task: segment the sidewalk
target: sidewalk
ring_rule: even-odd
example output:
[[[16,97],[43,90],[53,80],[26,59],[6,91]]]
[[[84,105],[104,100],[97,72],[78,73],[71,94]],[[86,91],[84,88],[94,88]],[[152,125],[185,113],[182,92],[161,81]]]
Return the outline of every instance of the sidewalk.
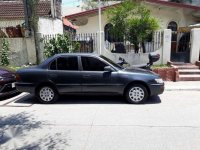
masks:
[[[181,91],[188,90],[186,91],[190,90],[189,91],[191,90],[200,91],[200,81],[185,81],[173,82],[165,81],[165,91],[175,91],[173,90]]]

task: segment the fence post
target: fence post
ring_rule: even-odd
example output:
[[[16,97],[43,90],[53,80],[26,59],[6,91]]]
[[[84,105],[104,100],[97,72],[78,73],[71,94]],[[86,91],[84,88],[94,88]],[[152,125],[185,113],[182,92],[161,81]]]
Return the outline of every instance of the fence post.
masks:
[[[97,32],[97,50],[93,51],[96,52],[97,54],[103,54],[103,51],[104,51],[104,32],[102,31],[101,32]],[[101,34],[101,40],[100,40],[100,34]],[[100,50],[100,47],[101,47],[101,50]],[[101,43],[100,42],[101,41]],[[100,45],[101,44],[101,45]]]
[[[171,39],[172,33],[171,29],[165,29],[163,35],[163,46],[161,59],[161,63],[163,64],[167,64],[168,61],[170,61],[171,51]]]
[[[200,41],[199,43],[200,35],[200,29],[196,28],[195,28],[191,30],[191,42],[190,57],[190,62],[193,63],[194,63],[199,60],[200,50]]]

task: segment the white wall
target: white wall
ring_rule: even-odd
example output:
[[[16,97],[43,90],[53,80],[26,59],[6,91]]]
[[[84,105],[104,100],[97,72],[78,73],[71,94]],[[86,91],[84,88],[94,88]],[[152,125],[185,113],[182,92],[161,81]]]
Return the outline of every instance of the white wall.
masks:
[[[7,27],[11,26],[22,25],[24,22],[24,20],[8,20],[10,21],[6,20],[2,20],[4,21],[0,21],[0,27]]]
[[[62,21],[58,19],[44,18],[39,18],[38,27],[39,33],[46,34],[58,34],[58,33],[62,34],[63,32],[63,25]]]
[[[9,52],[9,59],[10,65],[15,66],[21,66],[29,63],[27,50],[26,39],[24,38],[6,38],[7,41],[8,39],[10,51]],[[0,37],[0,51],[2,48],[2,40]]]
[[[200,30],[199,28],[195,28],[191,30],[191,43],[190,62],[193,63],[194,63],[199,60],[200,52],[200,44],[199,40],[200,36]]]
[[[181,8],[174,7],[160,6],[148,4],[145,5],[150,9],[151,13],[151,15],[159,20],[160,24],[160,29],[162,30],[167,28],[169,22],[173,21],[177,22],[179,28],[180,27],[184,27],[195,23],[192,16],[191,15],[189,10],[184,10]],[[85,25],[81,26],[77,29],[77,33],[97,33],[99,29],[98,22],[98,15],[96,14],[95,16],[91,17],[88,18],[88,23]],[[108,21],[105,13],[103,13],[102,16],[102,30],[104,30],[104,27]]]
[[[97,16],[89,17],[88,19],[88,23],[86,25],[80,26],[79,27],[77,30],[77,33],[97,33],[99,31],[98,16],[96,15]],[[106,26],[107,20],[105,15],[102,15],[102,32],[104,29],[105,24]]]
[[[166,29],[168,25],[169,22],[173,21],[177,22],[179,28],[180,27],[184,27],[195,23],[192,16],[191,15],[191,10],[186,10],[181,8],[175,7],[162,6],[149,4],[150,5],[146,5],[150,10],[153,17],[157,17],[160,22],[160,25],[161,29]]]

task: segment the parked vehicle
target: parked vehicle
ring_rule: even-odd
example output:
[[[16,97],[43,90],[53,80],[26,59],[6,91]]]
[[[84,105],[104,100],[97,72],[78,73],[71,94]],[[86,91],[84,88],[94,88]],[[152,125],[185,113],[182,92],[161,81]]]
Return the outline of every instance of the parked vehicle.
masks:
[[[160,59],[160,55],[158,54],[152,54],[150,53],[148,57],[149,58],[149,62],[146,64],[132,65],[132,67],[144,69],[148,70],[152,70],[151,67],[152,66],[154,62],[158,61]],[[118,64],[121,66],[130,66],[128,62],[124,61],[126,60],[122,58],[120,57],[119,56],[119,60]]]
[[[19,91],[24,92],[28,92],[35,95],[41,103],[53,103],[57,100],[59,95],[64,94],[97,94],[95,95],[106,94],[113,95],[115,94],[124,95],[127,100],[131,103],[141,103],[145,102],[148,97],[153,95],[157,95],[163,93],[164,89],[164,83],[162,79],[156,74],[150,71],[136,68],[124,68],[120,66],[104,56],[100,55],[90,54],[71,54],[59,54],[52,57],[48,59],[38,66],[35,67],[18,70],[16,74],[17,81],[16,86]]]
[[[16,80],[15,77],[15,73],[14,71],[4,67],[0,67],[0,97],[7,96],[9,96],[15,93],[17,93],[17,91],[15,85]]]

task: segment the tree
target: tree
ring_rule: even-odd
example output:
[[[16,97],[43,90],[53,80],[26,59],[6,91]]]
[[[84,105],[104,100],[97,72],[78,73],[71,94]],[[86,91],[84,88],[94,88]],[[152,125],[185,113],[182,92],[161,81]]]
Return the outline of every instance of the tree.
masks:
[[[145,52],[144,43],[149,37],[150,36],[151,36],[153,31],[157,30],[159,27],[158,22],[155,18],[151,17],[150,16],[150,11],[146,8],[142,6],[138,7],[138,14],[133,18],[128,19],[127,26],[128,24],[128,36],[130,40],[130,42],[134,44],[136,53],[138,53],[140,43],[142,46],[143,44],[143,52]]]
[[[146,7],[139,3],[132,2],[131,0],[126,0],[119,5],[115,7],[109,9],[107,12],[108,19],[111,24],[112,22],[113,28],[111,29],[111,33],[114,37],[118,36],[116,37],[121,40],[117,41],[120,42],[128,39],[132,44],[134,44],[136,54],[137,52],[138,54],[139,47],[150,35],[153,31],[157,30],[159,27],[158,21],[154,18],[150,16],[150,12]]]
[[[39,40],[37,35],[38,29],[38,25],[39,17],[37,13],[37,11],[39,0],[28,0],[28,8],[30,9],[29,20],[28,19],[30,27],[33,30],[35,43],[36,53],[36,60],[37,62],[35,63],[39,64],[40,60],[39,59],[40,48],[39,47]]]

